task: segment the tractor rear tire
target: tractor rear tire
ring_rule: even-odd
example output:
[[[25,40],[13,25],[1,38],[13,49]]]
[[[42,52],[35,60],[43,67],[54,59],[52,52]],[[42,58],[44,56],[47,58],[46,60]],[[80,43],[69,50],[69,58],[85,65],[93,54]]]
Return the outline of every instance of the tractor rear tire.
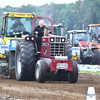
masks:
[[[35,47],[33,41],[19,40],[18,40],[15,53],[15,71],[16,79],[19,81],[27,81],[34,80],[35,71],[36,57],[36,52]]]
[[[72,52],[71,48],[72,48],[69,42],[66,42],[65,45],[65,56],[68,56],[68,60],[71,60],[72,58]]]
[[[44,83],[46,79],[47,75],[47,66],[44,60],[38,60],[35,67],[35,74],[36,80],[40,83]]]
[[[99,64],[100,56],[99,58],[100,53],[99,55],[99,50],[97,49],[93,49],[93,53],[96,55],[92,58],[92,64]]]
[[[73,61],[73,71],[72,72],[68,72],[68,81],[71,83],[76,83],[78,79],[78,66],[76,61]]]

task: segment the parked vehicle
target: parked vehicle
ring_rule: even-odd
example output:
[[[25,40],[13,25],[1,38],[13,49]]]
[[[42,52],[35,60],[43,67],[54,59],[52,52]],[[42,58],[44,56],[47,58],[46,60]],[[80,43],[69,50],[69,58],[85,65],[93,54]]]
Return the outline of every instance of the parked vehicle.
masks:
[[[67,38],[70,42],[72,45],[72,49],[73,55],[72,56],[73,60],[78,60],[76,59],[80,60],[79,59],[83,62],[82,63],[86,64],[90,64],[93,60],[95,58],[97,58],[95,57],[99,55],[95,54],[94,50],[95,51],[94,47],[93,49],[92,47],[92,43],[91,45],[90,37],[87,30],[70,30],[72,31],[67,31],[68,35],[67,33]],[[98,64],[99,64],[99,60],[97,59],[95,63]]]
[[[100,24],[89,24],[88,27],[88,31],[91,39],[92,47],[93,52],[95,55],[92,60],[92,63],[95,64],[99,64],[100,60]]]

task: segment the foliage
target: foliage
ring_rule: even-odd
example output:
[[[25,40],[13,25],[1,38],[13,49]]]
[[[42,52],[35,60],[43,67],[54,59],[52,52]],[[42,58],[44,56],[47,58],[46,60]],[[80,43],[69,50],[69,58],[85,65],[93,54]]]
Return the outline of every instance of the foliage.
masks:
[[[100,23],[100,11],[99,13],[100,7],[100,0],[79,0],[74,3],[66,4],[68,3],[64,4],[59,4],[51,3],[50,5],[46,4],[45,4],[41,6],[35,6],[31,4],[25,5],[20,6],[22,7],[12,7],[8,5],[6,7],[2,8],[0,8],[0,22],[1,20],[0,27],[1,27],[3,12],[18,12],[29,13],[33,13],[37,16],[46,16],[50,17],[53,21],[53,24],[57,24],[62,23],[63,19],[65,22],[64,26],[65,24],[64,31],[65,29],[65,28],[69,28],[70,30],[77,29],[82,29],[83,17],[84,14],[85,16],[85,27],[87,28],[89,24],[96,24]]]
[[[99,71],[95,72],[91,71],[80,71],[80,73],[85,73],[96,74],[100,74],[100,72]]]

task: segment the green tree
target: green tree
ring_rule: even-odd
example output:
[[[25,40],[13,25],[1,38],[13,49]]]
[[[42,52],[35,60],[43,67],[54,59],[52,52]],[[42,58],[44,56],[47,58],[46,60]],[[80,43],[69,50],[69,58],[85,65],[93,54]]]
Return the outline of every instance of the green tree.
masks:
[[[100,10],[99,12],[100,8],[100,0],[84,0],[84,7],[83,5],[84,9],[83,7],[85,15],[86,17],[85,16],[85,21],[86,27],[90,24],[99,24],[100,22],[99,18],[100,20]]]

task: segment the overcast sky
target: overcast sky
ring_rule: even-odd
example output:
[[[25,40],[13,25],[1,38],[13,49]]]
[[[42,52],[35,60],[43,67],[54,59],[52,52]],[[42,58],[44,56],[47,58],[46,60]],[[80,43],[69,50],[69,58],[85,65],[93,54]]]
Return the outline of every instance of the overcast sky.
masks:
[[[23,5],[24,3],[24,5],[31,4],[37,6],[44,5],[42,4],[49,3],[47,4],[54,3],[59,3],[60,4],[65,3],[69,3],[73,2],[73,3],[78,0],[2,0],[0,3],[0,7],[2,7],[2,8],[8,5],[14,7],[19,7]]]

